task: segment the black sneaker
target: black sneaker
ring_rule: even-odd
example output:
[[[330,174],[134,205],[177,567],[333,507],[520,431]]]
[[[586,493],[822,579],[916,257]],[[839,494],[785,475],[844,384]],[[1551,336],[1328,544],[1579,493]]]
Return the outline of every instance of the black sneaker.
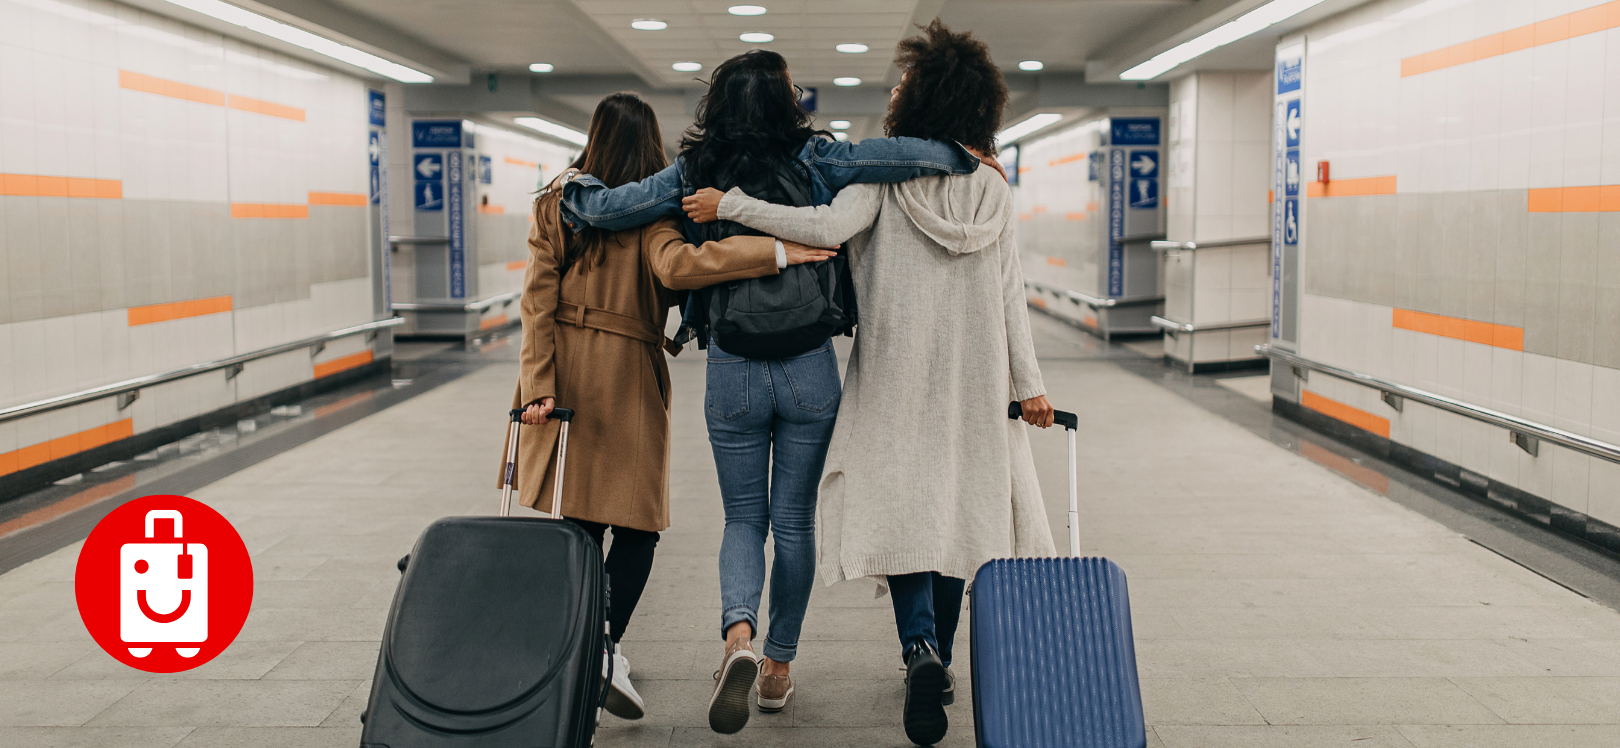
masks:
[[[903,717],[907,738],[917,745],[934,745],[944,738],[949,726],[942,697],[950,681],[948,672],[936,652],[925,642],[913,646],[907,657],[906,693]]]
[[[948,706],[954,704],[955,695],[954,691],[955,681],[954,672],[947,665],[945,671],[947,679],[946,686],[941,696],[941,704]]]

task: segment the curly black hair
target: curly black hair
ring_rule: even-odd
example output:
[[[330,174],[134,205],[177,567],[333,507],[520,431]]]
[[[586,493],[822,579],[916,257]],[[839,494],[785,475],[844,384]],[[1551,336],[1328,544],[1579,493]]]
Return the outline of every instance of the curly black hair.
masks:
[[[903,39],[897,46],[896,64],[906,73],[892,100],[884,125],[887,135],[939,140],[953,140],[988,155],[995,154],[995,136],[1001,128],[1002,114],[1008,99],[1008,90],[986,44],[967,33],[956,34],[937,19],[926,27],[918,26],[924,34]]]

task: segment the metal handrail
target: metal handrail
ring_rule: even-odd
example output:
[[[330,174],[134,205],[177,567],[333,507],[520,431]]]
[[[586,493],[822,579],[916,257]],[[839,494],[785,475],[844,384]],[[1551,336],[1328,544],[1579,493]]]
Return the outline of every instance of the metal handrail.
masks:
[[[389,236],[388,240],[391,245],[426,245],[449,244],[451,240],[449,237],[429,237],[407,236]]]
[[[1399,398],[1408,399],[1506,429],[1516,437],[1544,441],[1608,461],[1620,463],[1620,447],[1577,434],[1423,390],[1396,383],[1359,372],[1307,359],[1290,352],[1262,344],[1255,347],[1257,353],[1287,365],[1320,372],[1333,377],[1376,389],[1398,400],[1391,406],[1399,409]],[[1520,443],[1528,451],[1534,451],[1529,445]]]
[[[1211,242],[1155,241],[1150,244],[1151,248],[1158,251],[1188,251],[1200,249],[1216,248],[1256,244],[1269,243],[1273,240],[1269,236],[1256,238],[1225,240]]]
[[[320,335],[227,358],[128,380],[0,410],[0,423],[130,392],[184,378],[241,365],[259,359],[332,341],[337,339],[403,324],[406,320],[398,316],[337,330]]]
[[[521,297],[522,291],[514,291],[493,296],[480,300],[466,303],[444,302],[401,302],[392,304],[391,309],[395,311],[433,311],[456,310],[471,312],[481,312],[498,303],[507,303]]]
[[[1188,333],[1234,329],[1264,326],[1269,326],[1272,322],[1268,319],[1239,321],[1196,326],[1190,323],[1181,323],[1158,315],[1150,316],[1150,322],[1156,326],[1175,333]]]

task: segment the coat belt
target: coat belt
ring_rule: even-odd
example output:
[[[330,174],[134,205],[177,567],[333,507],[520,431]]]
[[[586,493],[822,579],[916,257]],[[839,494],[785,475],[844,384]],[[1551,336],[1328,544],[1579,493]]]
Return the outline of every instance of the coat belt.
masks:
[[[679,354],[681,347],[669,340],[652,324],[642,319],[599,308],[586,306],[559,300],[555,317],[557,323],[576,327],[593,329],[634,339],[661,347],[673,356]]]

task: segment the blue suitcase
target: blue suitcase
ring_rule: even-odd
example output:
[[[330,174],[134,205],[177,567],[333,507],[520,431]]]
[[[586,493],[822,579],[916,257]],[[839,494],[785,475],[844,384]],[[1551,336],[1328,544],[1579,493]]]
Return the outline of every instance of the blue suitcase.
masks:
[[[1077,415],[1058,411],[1056,421],[1066,428],[1069,453],[1069,558],[992,560],[979,569],[972,584],[970,609],[972,689],[977,745],[988,748],[1145,748],[1146,738],[1125,576],[1119,566],[1104,558],[1079,558],[1077,489],[1075,475]],[[1016,402],[1009,408],[1009,418],[1022,415]]]

